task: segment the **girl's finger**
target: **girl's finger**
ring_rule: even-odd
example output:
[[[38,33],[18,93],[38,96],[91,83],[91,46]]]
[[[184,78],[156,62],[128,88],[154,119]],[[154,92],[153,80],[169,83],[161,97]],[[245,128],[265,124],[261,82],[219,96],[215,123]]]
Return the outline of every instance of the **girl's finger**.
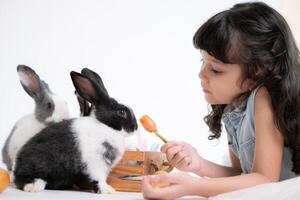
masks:
[[[167,158],[169,162],[172,161],[172,160],[176,154],[180,152],[181,150],[182,152],[182,146],[180,145],[176,145],[178,146],[174,146],[172,147],[167,149],[166,154]]]
[[[188,156],[188,153],[184,150],[180,150],[182,151],[177,152],[173,158],[174,159],[170,160],[170,164],[174,166],[177,166],[179,162],[181,162],[184,158]]]
[[[148,199],[149,198],[155,198],[151,195],[153,195],[153,188],[150,182],[149,176],[144,176],[142,182],[142,191],[144,198]]]
[[[143,180],[142,181],[142,187],[143,197],[146,199],[164,199],[165,195],[170,193],[169,189],[163,188],[155,188],[151,185],[158,181],[161,181],[161,179],[154,176],[144,176]]]
[[[165,174],[157,175],[149,176],[149,182],[154,184],[155,183],[161,182],[166,183],[168,183],[168,185],[173,185],[179,183],[178,181],[179,181],[177,177],[176,173],[172,173],[170,174]]]
[[[179,177],[175,174],[165,174],[163,175],[149,176],[145,176],[142,182],[142,190],[144,198],[149,199],[175,199],[178,195],[180,191],[180,186],[179,182],[182,182]],[[154,182],[161,182],[168,183],[168,185],[165,185],[160,188],[155,188],[151,185],[156,183]]]
[[[162,146],[160,150],[162,153],[166,153],[167,149],[173,147],[173,146],[177,146],[178,144],[178,142],[174,141],[170,141],[168,142]]]
[[[191,161],[192,161],[190,156],[187,156],[185,157],[180,161],[177,163],[178,168],[181,169],[185,169],[190,165]]]

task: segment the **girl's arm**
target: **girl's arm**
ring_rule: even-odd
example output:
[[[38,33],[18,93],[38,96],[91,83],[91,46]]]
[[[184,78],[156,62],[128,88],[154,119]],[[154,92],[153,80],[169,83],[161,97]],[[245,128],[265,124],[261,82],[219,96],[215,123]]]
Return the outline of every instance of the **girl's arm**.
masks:
[[[204,179],[200,179],[194,182],[195,183],[193,188],[184,195],[191,195],[210,196],[214,196],[219,194],[233,191],[251,187],[261,184],[268,183],[272,182],[269,178],[264,175],[260,173],[249,173],[251,174],[240,175],[231,177],[219,178]]]
[[[200,176],[205,176],[213,178],[220,177],[226,177],[231,176],[240,175],[242,172],[239,160],[236,156],[232,151],[233,150],[229,150],[229,153],[232,166],[231,167],[227,166],[220,165],[207,160],[204,160],[203,158],[203,163],[201,168],[197,171],[195,171],[196,174]]]
[[[223,166],[212,162],[205,159],[200,156],[196,149],[189,144],[184,142],[171,141],[166,144],[162,146],[161,151],[167,155],[168,160],[171,165],[182,171],[192,172],[200,176],[215,177],[224,177],[237,175],[241,174],[241,169],[238,158],[234,154],[234,153],[230,151],[231,159],[232,163],[232,167]]]
[[[253,186],[264,183],[279,181],[284,144],[282,135],[275,124],[271,100],[271,98],[266,88],[262,86],[258,91],[255,98],[254,118],[255,128],[255,134],[256,138],[255,142],[254,157],[252,169],[252,173],[245,175],[222,178],[217,178],[202,180],[198,181],[197,187],[200,195],[209,196],[232,191]]]
[[[143,194],[146,199],[176,199],[183,196],[189,195],[210,196],[214,196],[219,194],[233,191],[261,184],[270,182],[266,177],[258,173],[253,173],[245,175],[240,175],[231,177],[217,178],[201,178],[192,176],[186,173],[176,173],[157,176],[148,176],[144,177],[142,184],[142,188]],[[169,183],[169,186],[157,189],[152,186],[152,184],[156,184],[159,183]]]
[[[218,194],[237,190],[254,186],[265,183],[275,182],[279,180],[284,144],[282,135],[278,129],[274,122],[273,111],[270,97],[267,89],[263,87],[258,90],[255,99],[255,104],[254,117],[256,140],[255,142],[254,157],[252,169],[252,173],[244,175],[220,178],[201,178],[195,177],[185,174],[171,174],[164,176],[156,177],[152,180],[152,177],[145,178],[143,182],[143,190],[145,198],[153,198],[168,199],[177,198],[181,196],[188,195],[212,196]],[[172,184],[168,187],[157,189],[152,188],[150,184],[153,180],[154,181],[166,181]],[[218,168],[214,163],[210,166],[216,169],[216,172],[220,173],[222,168]],[[206,161],[206,166],[202,168],[205,172],[205,168],[211,165]]]

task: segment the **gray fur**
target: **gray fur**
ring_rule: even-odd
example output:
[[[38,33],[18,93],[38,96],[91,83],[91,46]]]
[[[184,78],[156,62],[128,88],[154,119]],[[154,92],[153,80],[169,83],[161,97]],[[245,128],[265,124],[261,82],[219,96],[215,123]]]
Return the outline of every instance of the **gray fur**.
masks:
[[[2,155],[3,161],[7,166],[8,170],[12,170],[12,166],[14,162],[16,154],[26,142],[32,136],[38,132],[47,125],[53,121],[45,121],[52,116],[55,116],[55,119],[50,119],[57,122],[66,118],[69,118],[68,113],[68,108],[61,105],[56,114],[54,114],[55,108],[55,103],[53,99],[54,95],[50,89],[47,83],[40,79],[40,77],[36,74],[34,70],[27,66],[23,65],[18,65],[17,70],[21,85],[28,95],[32,97],[35,103],[35,109],[34,113],[27,115],[27,118],[25,117],[20,119],[13,128],[10,134],[6,140],[4,146],[2,150]],[[23,125],[20,120],[25,120],[23,119],[32,119],[30,124],[26,120],[27,127],[31,127],[24,136],[24,130],[21,130]],[[28,134],[32,130],[32,134]],[[14,138],[18,136],[18,139]]]
[[[103,153],[103,157],[105,161],[105,163],[109,166],[111,166],[114,162],[118,154],[120,154],[120,153],[117,148],[113,147],[109,142],[105,141],[102,145],[104,146],[105,150],[104,155]]]
[[[38,90],[34,89],[35,88],[30,86],[32,85],[27,85],[21,81],[21,83],[25,91],[34,99],[35,103],[35,116],[38,121],[45,124],[46,125],[45,121],[48,117],[52,116],[55,109],[55,105],[52,99],[53,92],[50,90],[49,86],[45,81],[41,80],[39,76],[35,73],[35,71],[28,67],[23,65],[19,65],[17,69],[17,70],[19,74],[23,74],[24,77],[25,73],[37,87],[38,85]]]
[[[55,108],[54,106],[55,106],[53,101],[49,96],[45,96],[45,98],[38,104],[36,104],[35,111],[35,116],[37,120],[43,123],[44,123],[47,118],[51,116],[52,116],[53,113]]]
[[[44,120],[53,115],[55,106],[53,101],[50,95],[53,94],[51,90],[49,88],[48,84],[42,80],[40,80],[40,91],[33,97],[35,101],[35,116],[37,120],[43,123],[46,121]]]
[[[17,68],[18,73],[20,77],[21,84],[25,91],[34,99],[35,103],[35,116],[37,120],[43,123],[44,123],[45,119],[49,117],[53,114],[54,108],[54,103],[51,97],[52,93],[53,94],[48,85],[45,81],[41,80],[34,70],[29,67],[23,65],[19,65]],[[22,80],[22,77],[27,77],[30,81],[30,83],[26,82],[27,81]]]

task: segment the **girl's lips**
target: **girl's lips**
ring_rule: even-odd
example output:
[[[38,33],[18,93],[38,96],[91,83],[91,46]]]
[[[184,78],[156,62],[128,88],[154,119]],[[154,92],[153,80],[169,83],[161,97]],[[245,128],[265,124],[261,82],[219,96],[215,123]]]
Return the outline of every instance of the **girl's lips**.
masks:
[[[203,92],[206,93],[210,93],[210,91],[204,88],[202,88]]]
[[[210,93],[210,91],[206,88],[204,83],[202,82],[201,81],[201,86],[204,93]]]

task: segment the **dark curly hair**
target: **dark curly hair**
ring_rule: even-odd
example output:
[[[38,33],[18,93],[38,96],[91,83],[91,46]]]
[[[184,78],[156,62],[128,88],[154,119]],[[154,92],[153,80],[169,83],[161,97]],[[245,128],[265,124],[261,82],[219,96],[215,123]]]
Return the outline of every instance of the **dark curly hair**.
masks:
[[[299,51],[290,29],[286,21],[277,11],[265,4],[260,2],[248,3],[237,4],[230,9],[219,13],[207,20],[196,32],[193,39],[194,46],[198,49],[205,50],[208,54],[225,63],[232,63],[242,65],[242,80],[248,79],[254,80],[257,85],[263,85],[268,91],[271,97],[275,123],[283,135],[286,146],[290,147],[292,151],[293,171],[299,174],[300,170],[300,60]],[[211,105],[211,111],[204,119],[212,134],[209,139],[219,138],[221,133],[222,126],[221,119],[225,105]],[[249,96],[249,92],[242,95]]]

